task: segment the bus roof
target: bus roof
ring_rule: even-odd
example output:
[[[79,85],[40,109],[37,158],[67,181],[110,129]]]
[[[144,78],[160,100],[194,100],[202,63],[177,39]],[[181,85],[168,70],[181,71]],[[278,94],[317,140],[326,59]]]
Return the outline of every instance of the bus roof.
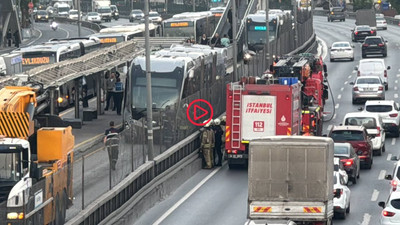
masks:
[[[213,16],[212,12],[208,11],[203,11],[205,12],[186,12],[174,15],[173,17],[163,21],[166,21],[164,22],[182,21],[193,21],[197,19],[202,18]]]
[[[17,49],[12,52],[16,52],[24,53],[31,52],[35,52],[39,51],[44,52],[53,52],[67,50],[74,47],[80,47],[79,44],[80,43],[55,43],[47,42],[49,43],[38,44],[40,45],[35,45]]]
[[[124,25],[119,25],[108,28],[105,28],[101,29],[99,33],[110,33],[129,32],[136,32],[134,33],[140,32],[144,32],[145,30],[145,24],[138,24],[134,25],[130,24],[126,24]],[[157,26],[151,23],[149,25],[149,30],[157,29],[156,28]]]
[[[180,67],[185,67],[189,62],[193,62],[193,59],[189,57],[183,57],[167,56],[163,56],[151,55],[150,62],[151,72],[158,72],[162,73],[171,72],[175,70],[175,68]],[[140,66],[144,71],[146,69],[146,65],[145,56],[139,56],[134,59],[133,62],[136,65],[140,65]]]
[[[248,14],[247,19],[250,19],[255,22],[265,22],[266,20],[266,16],[264,12],[264,14],[262,13],[257,13],[255,14]],[[269,21],[272,21],[270,20],[275,19],[279,18],[278,14],[269,14],[268,17],[269,17]]]

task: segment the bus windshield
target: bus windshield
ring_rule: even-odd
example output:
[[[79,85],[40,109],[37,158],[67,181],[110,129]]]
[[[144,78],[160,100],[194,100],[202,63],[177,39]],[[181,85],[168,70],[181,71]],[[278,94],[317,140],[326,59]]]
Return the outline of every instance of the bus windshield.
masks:
[[[265,40],[266,38],[265,29],[266,31],[265,23],[263,24],[259,23],[261,24],[255,24],[248,26],[248,43],[251,44],[265,44]],[[270,23],[269,30],[269,38],[270,40],[274,40],[275,39],[276,31],[276,25]]]
[[[193,27],[166,27],[168,28],[164,28],[164,37],[193,37],[195,36]]]
[[[152,72],[151,74],[153,107],[158,108],[164,108],[168,105],[176,103],[179,99],[181,87],[182,79],[182,73],[177,73],[175,71],[171,72],[164,73]],[[134,75],[132,88],[133,94],[133,101],[132,103],[135,108],[147,108],[147,95],[146,82],[145,71],[141,70],[135,70],[138,72]]]
[[[0,181],[4,182],[5,181],[19,181],[20,179],[21,174],[20,155],[19,153],[0,153]]]

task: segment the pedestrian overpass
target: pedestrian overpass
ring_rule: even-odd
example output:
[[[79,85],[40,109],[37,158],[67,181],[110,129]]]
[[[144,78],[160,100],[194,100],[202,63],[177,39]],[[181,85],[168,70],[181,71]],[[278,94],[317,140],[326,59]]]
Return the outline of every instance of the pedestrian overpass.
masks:
[[[1,36],[0,43],[0,48],[6,46],[6,34],[9,28],[10,28],[12,33],[14,33],[18,28],[18,30],[21,35],[20,29],[21,29],[19,20],[18,15],[18,9],[16,4],[16,0],[1,0],[0,3],[0,38]]]

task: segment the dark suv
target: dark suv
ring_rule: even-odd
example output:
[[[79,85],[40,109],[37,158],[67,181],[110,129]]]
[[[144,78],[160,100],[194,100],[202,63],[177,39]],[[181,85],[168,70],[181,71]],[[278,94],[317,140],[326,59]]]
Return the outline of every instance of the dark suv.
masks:
[[[330,9],[328,16],[328,22],[333,22],[334,20],[345,21],[345,16],[344,9],[340,7],[334,7]]]
[[[372,37],[366,37],[362,45],[362,58],[364,58],[369,54],[382,54],[384,58],[385,57],[387,56],[387,47],[386,43],[387,41],[382,38],[384,37],[378,36],[374,36]]]
[[[368,135],[365,127],[361,126],[334,126],[330,132],[329,137],[331,137],[335,143],[350,143],[353,147],[360,160],[360,164],[364,166],[368,169],[371,169],[373,162],[373,155],[371,138]]]
[[[357,26],[352,30],[352,41],[355,42],[360,41],[364,41],[364,39],[368,36],[374,36],[376,35],[376,31],[372,29],[371,28],[371,27],[367,25],[363,25],[361,26]]]

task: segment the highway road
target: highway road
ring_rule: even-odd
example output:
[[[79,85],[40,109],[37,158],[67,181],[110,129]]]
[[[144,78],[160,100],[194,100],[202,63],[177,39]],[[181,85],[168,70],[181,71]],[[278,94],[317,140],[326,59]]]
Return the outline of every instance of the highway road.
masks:
[[[246,221],[247,205],[247,170],[231,170],[225,165],[217,169],[200,171],[194,176],[188,180],[171,195],[148,211],[137,221],[130,221],[125,224],[161,224],[165,225],[188,224],[238,224],[242,224]],[[334,219],[334,224],[341,224],[352,225],[356,224],[367,225],[378,225],[382,209],[376,203],[380,201],[386,201],[389,193],[389,182],[384,179],[384,174],[392,174],[394,162],[390,161],[391,156],[400,154],[395,145],[399,138],[386,137],[386,152],[381,156],[375,156],[372,170],[362,170],[360,179],[356,185],[349,184],[352,193],[351,198],[351,211],[345,220]],[[355,79],[357,73],[354,69],[361,57],[361,43],[355,43],[355,62],[329,62],[329,54],[324,54],[328,70],[330,84],[333,94],[327,102],[326,111],[332,113],[327,115],[326,120],[332,115],[333,119],[324,123],[324,133],[327,133],[331,126],[340,124],[346,112],[356,111],[361,105],[351,105],[351,87],[348,83]],[[400,75],[400,65],[397,57],[400,57],[400,42],[398,38],[400,28],[389,25],[388,31],[378,31],[378,35],[384,36],[388,41],[388,55],[385,59],[387,65],[393,67],[388,71],[389,81],[389,89],[386,93],[386,99],[393,99],[398,101],[398,92],[399,88],[398,79]],[[325,17],[314,17],[314,25],[317,35],[329,46],[335,41],[350,41],[351,30],[354,26],[354,20],[346,20],[346,22],[338,22],[328,23]]]

